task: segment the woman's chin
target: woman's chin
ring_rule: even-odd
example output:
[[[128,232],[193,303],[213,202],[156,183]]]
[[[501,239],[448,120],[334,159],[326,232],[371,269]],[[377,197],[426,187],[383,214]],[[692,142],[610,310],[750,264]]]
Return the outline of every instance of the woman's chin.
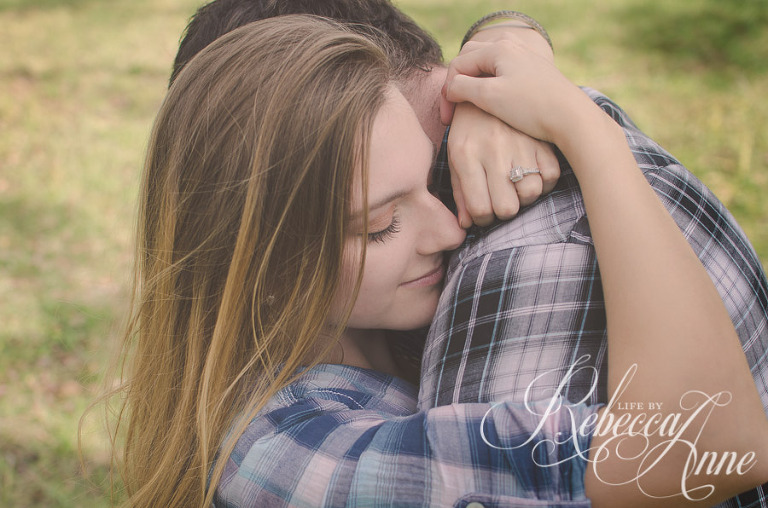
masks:
[[[400,314],[396,320],[387,328],[395,330],[410,330],[422,328],[430,325],[437,309],[437,297],[433,301],[423,301],[416,305],[410,307]]]

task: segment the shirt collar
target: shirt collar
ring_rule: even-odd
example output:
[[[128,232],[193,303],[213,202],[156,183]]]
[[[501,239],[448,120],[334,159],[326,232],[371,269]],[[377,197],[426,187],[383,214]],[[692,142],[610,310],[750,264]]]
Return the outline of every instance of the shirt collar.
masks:
[[[395,416],[407,416],[416,412],[418,390],[416,386],[400,378],[369,369],[337,364],[320,364],[304,371],[301,377],[289,387],[293,397],[300,398],[323,391],[345,394],[352,397],[366,410],[382,411]]]

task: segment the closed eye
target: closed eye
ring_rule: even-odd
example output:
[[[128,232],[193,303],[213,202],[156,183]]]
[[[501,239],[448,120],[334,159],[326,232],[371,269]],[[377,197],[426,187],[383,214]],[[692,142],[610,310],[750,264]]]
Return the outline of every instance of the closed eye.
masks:
[[[393,215],[392,221],[388,227],[382,230],[375,232],[368,232],[368,243],[383,243],[392,237],[400,231],[400,223],[397,215]]]

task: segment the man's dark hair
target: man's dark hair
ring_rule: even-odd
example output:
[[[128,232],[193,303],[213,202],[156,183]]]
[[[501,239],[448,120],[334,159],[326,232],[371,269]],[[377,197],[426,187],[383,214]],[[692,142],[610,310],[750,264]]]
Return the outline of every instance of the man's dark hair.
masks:
[[[351,24],[356,31],[375,39],[381,39],[383,34],[388,40],[384,45],[396,77],[405,77],[415,69],[427,70],[442,63],[442,52],[436,41],[410,18],[398,9],[388,0],[215,0],[198,9],[185,29],[174,63],[170,83],[171,85],[180,71],[195,55],[219,37],[243,25],[264,19],[287,14],[309,14],[330,18],[340,22]]]

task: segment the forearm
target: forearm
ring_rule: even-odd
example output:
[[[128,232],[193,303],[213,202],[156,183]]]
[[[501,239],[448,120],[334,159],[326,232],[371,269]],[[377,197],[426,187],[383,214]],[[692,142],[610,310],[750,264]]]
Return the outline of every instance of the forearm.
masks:
[[[570,127],[568,135],[556,140],[572,166],[581,186],[599,263],[606,304],[609,364],[609,394],[613,394],[632,365],[637,364],[637,372],[629,384],[622,384],[623,394],[613,402],[632,403],[653,401],[661,404],[663,414],[686,413],[681,408],[681,399],[687,391],[696,390],[711,396],[721,392],[729,392],[734,398],[726,407],[716,407],[707,422],[693,425],[682,437],[696,444],[697,451],[735,451],[740,457],[750,452],[760,453],[762,444],[754,436],[768,436],[761,404],[732,324],[720,297],[699,260],[639,170],[626,144],[623,131],[596,107],[578,118],[580,128]],[[682,476],[689,454],[680,446],[677,455],[668,457],[679,465],[650,471],[643,481],[671,494],[679,488],[680,476],[670,476],[669,471],[678,470]],[[732,485],[720,478],[712,501],[738,492],[758,482],[734,473]],[[638,461],[619,461],[604,480],[620,480],[633,477],[639,469]],[[754,426],[733,433],[735,414],[744,424]],[[658,435],[651,438],[652,446],[669,439]],[[598,436],[593,443],[597,447],[612,436]],[[760,463],[752,472],[760,480]],[[684,503],[678,496],[671,505],[679,506]],[[614,408],[616,415],[633,412]],[[713,480],[702,475],[702,482],[709,483]]]
[[[580,183],[598,258],[605,297],[611,360],[610,386],[615,388],[624,371],[633,363],[653,362],[662,354],[678,359],[689,358],[690,362],[676,362],[672,365],[658,365],[662,369],[669,368],[667,381],[690,379],[697,376],[703,365],[720,364],[719,370],[703,379],[701,389],[721,390],[740,377],[752,384],[738,340],[727,312],[707,273],[683,236],[641,173],[626,143],[622,130],[595,106],[587,127],[576,129],[558,144],[570,162]],[[743,375],[735,377],[729,366]],[[686,390],[700,387],[687,386],[680,389]],[[640,394],[625,392],[627,396]]]

